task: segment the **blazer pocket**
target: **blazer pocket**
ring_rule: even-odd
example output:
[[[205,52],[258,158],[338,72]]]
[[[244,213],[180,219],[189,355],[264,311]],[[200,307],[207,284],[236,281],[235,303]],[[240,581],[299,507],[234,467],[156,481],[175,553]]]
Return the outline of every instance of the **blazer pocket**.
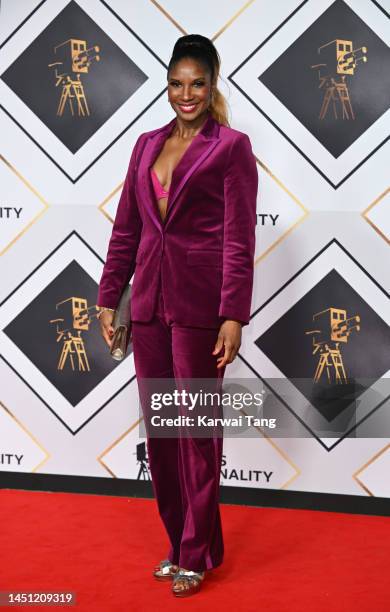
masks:
[[[187,252],[187,264],[191,266],[211,266],[222,267],[223,263],[223,249],[189,249]]]

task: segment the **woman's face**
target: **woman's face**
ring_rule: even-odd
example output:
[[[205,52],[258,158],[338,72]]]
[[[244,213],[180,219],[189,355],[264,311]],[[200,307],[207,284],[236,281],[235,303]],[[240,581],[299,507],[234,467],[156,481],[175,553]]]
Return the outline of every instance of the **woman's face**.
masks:
[[[190,58],[183,58],[173,66],[168,77],[168,99],[173,109],[179,117],[186,121],[193,121],[205,112],[210,104],[211,90],[211,83],[210,74],[202,64]]]

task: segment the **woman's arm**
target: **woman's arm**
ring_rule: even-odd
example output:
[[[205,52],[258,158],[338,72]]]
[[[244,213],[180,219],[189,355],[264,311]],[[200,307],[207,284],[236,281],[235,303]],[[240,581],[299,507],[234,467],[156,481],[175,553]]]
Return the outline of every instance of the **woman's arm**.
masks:
[[[105,263],[98,290],[97,303],[100,307],[116,308],[123,288],[130,281],[135,269],[135,259],[139,243],[142,226],[142,222],[137,203],[135,191],[135,172],[138,149],[142,134],[138,138],[132,152],[125,180],[120,198],[109,244]]]
[[[258,185],[258,176],[256,160],[253,154],[249,137],[244,133],[239,133],[237,138],[233,141],[227,163],[224,181],[225,214],[224,225],[223,266],[223,280],[219,315],[226,319],[240,321],[244,326],[249,323],[252,294],[254,267],[256,217],[256,209]]]
[[[225,216],[224,221],[223,280],[219,315],[225,318],[220,328],[216,344],[212,354],[217,356],[223,348],[223,355],[217,359],[217,368],[222,368],[233,361],[241,345],[241,334],[242,326],[247,325],[249,321],[253,282],[256,217],[256,208],[258,184],[257,166],[249,138],[246,134],[240,133],[233,142],[231,147],[224,179]]]

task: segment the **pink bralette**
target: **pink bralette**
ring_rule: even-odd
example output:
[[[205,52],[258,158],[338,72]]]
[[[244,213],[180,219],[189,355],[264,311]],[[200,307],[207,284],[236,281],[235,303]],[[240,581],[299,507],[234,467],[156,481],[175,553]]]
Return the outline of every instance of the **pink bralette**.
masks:
[[[152,167],[150,168],[152,181],[155,194],[157,199],[159,198],[168,197],[169,193],[169,189],[168,191],[164,190],[164,189],[159,180],[156,173]]]

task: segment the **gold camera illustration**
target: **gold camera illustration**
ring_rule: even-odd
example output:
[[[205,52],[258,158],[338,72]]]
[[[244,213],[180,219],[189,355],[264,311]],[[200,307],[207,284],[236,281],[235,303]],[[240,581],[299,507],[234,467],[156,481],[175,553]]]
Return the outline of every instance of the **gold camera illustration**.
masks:
[[[314,377],[314,382],[317,383],[323,378],[330,384],[347,384],[348,380],[344,366],[341,352],[339,347],[340,343],[347,343],[350,335],[353,330],[360,331],[360,316],[358,315],[347,317],[347,310],[331,307],[313,315],[313,321],[316,325],[315,328],[304,332],[313,336],[313,348],[312,355],[319,353],[319,358]]]
[[[354,49],[352,40],[335,39],[317,48],[317,52],[321,57],[322,62],[311,66],[312,69],[317,69],[319,80],[319,89],[324,89],[324,95],[320,112],[319,119],[322,120],[326,117],[330,106],[333,111],[333,116],[336,120],[340,117],[343,119],[355,119],[354,113],[346,80],[347,76],[353,76],[357,67],[360,62],[367,63],[367,47],[364,46]],[[338,109],[341,109],[341,113],[338,113]]]
[[[48,65],[48,67],[55,67],[56,87],[62,85],[61,95],[56,115],[61,117],[68,105],[73,117],[75,114],[75,110],[72,105],[75,101],[78,117],[90,116],[90,112],[85,94],[84,87],[80,75],[88,73],[91,65],[93,61],[100,61],[100,47],[97,45],[87,48],[87,43],[85,40],[72,38],[54,47],[54,52],[56,56],[56,61]]]
[[[81,333],[89,330],[92,319],[96,316],[98,311],[96,305],[89,307],[86,299],[79,297],[71,297],[56,304],[56,309],[61,316],[57,318],[50,320],[50,323],[56,323],[57,338],[57,342],[62,342],[62,346],[57,368],[59,370],[63,370],[67,362],[69,362],[73,371],[90,371],[89,363],[83,339]]]

